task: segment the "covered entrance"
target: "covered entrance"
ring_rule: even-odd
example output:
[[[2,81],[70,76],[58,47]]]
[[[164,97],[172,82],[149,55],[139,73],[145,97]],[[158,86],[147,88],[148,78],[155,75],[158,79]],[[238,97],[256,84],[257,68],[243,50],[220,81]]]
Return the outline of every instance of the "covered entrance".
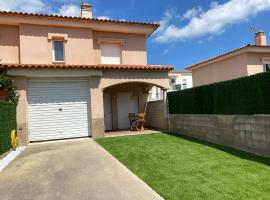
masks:
[[[148,83],[134,82],[130,82],[128,83],[124,83],[111,86],[107,88],[103,91],[104,113],[104,119],[105,131],[118,130],[130,130],[130,122],[128,117],[130,113],[138,114],[141,113],[145,113],[147,104],[148,94],[149,91],[153,85]]]

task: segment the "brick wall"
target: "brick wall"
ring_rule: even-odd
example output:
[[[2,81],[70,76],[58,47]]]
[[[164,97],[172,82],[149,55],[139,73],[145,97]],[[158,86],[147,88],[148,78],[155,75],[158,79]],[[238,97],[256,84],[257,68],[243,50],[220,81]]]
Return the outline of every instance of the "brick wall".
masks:
[[[184,114],[176,114],[174,115],[170,115],[170,123],[171,131],[176,133],[185,135],[207,141],[235,148],[253,153],[258,154],[265,156],[270,157],[270,115],[262,115],[258,116],[254,115],[206,115]]]
[[[151,101],[147,103],[146,116],[146,126],[162,130],[167,130],[167,126],[168,122],[165,112],[165,109],[163,100],[159,100],[161,101]]]

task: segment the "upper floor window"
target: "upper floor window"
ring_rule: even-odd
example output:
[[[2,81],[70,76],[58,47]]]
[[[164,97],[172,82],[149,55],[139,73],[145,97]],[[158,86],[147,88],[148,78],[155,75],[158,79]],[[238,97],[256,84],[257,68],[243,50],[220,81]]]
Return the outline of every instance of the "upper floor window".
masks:
[[[263,72],[269,72],[270,70],[270,64],[263,64]]]
[[[118,44],[108,44],[104,43],[102,44],[101,45],[101,64],[121,64],[121,46]]]
[[[58,40],[53,40],[53,61],[56,62],[64,62],[64,41]]]

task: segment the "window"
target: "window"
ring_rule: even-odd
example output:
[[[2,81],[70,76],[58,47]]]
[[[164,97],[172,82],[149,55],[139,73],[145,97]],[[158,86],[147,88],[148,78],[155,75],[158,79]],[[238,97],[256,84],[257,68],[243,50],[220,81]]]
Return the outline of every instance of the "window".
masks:
[[[160,88],[156,87],[156,100],[159,100],[160,98],[159,93],[160,95],[159,89]]]
[[[171,90],[175,90],[175,86],[176,80],[173,78],[171,78],[170,81],[170,88]]]
[[[54,40],[53,43],[53,61],[56,62],[64,62],[64,41],[62,41]]]
[[[269,72],[270,70],[270,64],[263,64],[263,72]]]
[[[172,85],[173,84],[176,82],[174,78],[172,78],[171,81]]]
[[[181,88],[186,89],[187,87],[187,80],[185,79],[182,80],[182,85],[183,87]]]
[[[101,64],[121,64],[121,48],[119,44],[102,44],[101,47]]]

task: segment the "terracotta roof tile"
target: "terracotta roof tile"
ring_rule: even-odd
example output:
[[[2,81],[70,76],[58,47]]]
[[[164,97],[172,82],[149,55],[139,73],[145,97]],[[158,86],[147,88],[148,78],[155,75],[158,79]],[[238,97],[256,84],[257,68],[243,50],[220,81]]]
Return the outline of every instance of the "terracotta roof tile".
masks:
[[[11,69],[15,69],[19,68],[30,69],[36,68],[43,69],[41,68],[67,69],[92,69],[111,70],[155,70],[170,71],[174,69],[174,67],[172,66],[152,65],[130,65],[118,64],[120,65],[114,64],[106,64],[86,65],[75,65],[55,64],[6,64],[0,63],[0,68]]]
[[[160,24],[156,22],[152,23],[144,22],[126,21],[120,20],[102,19],[93,18],[91,19],[79,17],[67,16],[56,15],[46,14],[27,13],[23,12],[7,11],[6,11],[0,11],[0,14],[7,15],[12,15],[29,16],[46,17],[52,18],[67,19],[78,20],[87,21],[89,22],[94,21],[98,22],[119,23],[141,25],[150,25],[155,27],[155,29],[159,27]]]
[[[257,48],[255,47],[262,48],[269,48],[270,50],[270,46],[264,46],[252,45],[248,44],[248,45],[233,50],[219,55],[206,60],[200,62],[187,67],[185,68],[188,70],[192,69],[193,68],[206,63],[217,59],[220,58],[224,57],[224,56],[232,54],[244,49],[246,49],[250,47],[254,47]]]

